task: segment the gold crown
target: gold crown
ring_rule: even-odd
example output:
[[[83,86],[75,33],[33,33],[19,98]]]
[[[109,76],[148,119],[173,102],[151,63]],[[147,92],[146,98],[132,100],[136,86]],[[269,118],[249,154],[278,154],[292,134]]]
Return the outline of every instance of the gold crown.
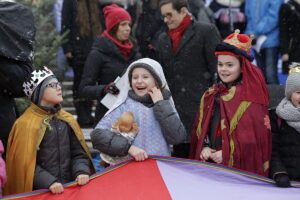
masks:
[[[242,50],[247,52],[249,55],[252,45],[251,45],[253,38],[254,40],[254,35],[250,35],[250,38],[248,35],[244,34],[240,34],[239,35],[240,31],[239,29],[236,29],[234,33],[225,38],[223,42],[234,46]],[[241,40],[243,41],[240,41]]]

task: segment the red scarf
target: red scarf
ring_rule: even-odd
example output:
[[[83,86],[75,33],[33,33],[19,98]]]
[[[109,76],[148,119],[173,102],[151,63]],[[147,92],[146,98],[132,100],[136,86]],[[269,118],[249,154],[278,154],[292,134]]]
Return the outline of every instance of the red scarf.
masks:
[[[220,95],[220,116],[221,122],[215,134],[220,131],[222,138],[222,149],[223,165],[253,172],[264,176],[268,176],[268,165],[270,161],[271,151],[271,139],[270,124],[267,107],[268,103],[268,94],[263,76],[261,72],[257,67],[252,65],[247,59],[241,56],[242,60],[243,77],[241,83],[226,89],[223,85],[215,84],[205,92],[202,98],[199,110],[193,128],[190,152],[190,158],[199,160],[205,138],[209,130],[216,95]],[[233,132],[230,134],[230,127]]]
[[[187,14],[184,18],[181,23],[177,28],[169,30],[168,33],[170,37],[172,40],[173,46],[172,50],[174,51],[172,52],[176,52],[177,48],[179,45],[181,39],[185,31],[190,24],[191,22],[191,17]]]
[[[119,49],[121,53],[125,58],[126,59],[128,59],[130,53],[133,47],[133,44],[129,41],[125,41],[124,44],[121,43],[114,38],[109,34],[107,30],[105,30],[102,34],[102,36],[106,37],[110,39],[116,44]]]

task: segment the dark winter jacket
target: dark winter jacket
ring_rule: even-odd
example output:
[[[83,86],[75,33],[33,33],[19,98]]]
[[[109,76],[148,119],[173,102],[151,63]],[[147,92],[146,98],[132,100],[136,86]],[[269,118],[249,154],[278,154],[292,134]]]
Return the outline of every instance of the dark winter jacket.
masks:
[[[31,62],[19,61],[15,60],[6,58],[0,56],[0,115],[0,137],[5,147],[8,139],[8,136],[17,116],[16,106],[15,103],[14,98],[19,97],[25,96],[22,86],[24,81],[28,79],[32,70]]]
[[[278,116],[276,115],[275,110],[271,110],[270,114],[272,133],[273,134],[272,139],[273,140],[272,145],[272,153],[270,177],[273,178],[274,174],[279,172],[283,172],[288,174],[288,175],[291,180],[300,181],[300,170],[299,166],[300,160],[300,133],[293,128],[288,125],[285,120],[281,119],[278,120]]]
[[[0,90],[0,136],[5,148],[7,143],[9,133],[17,116],[14,98],[25,96],[22,86],[24,81],[28,79],[32,70],[33,48],[33,43],[35,35],[35,29],[31,9],[19,3],[4,1],[0,3],[0,11],[1,15],[0,20]]]
[[[158,8],[159,1],[157,1],[156,9],[152,7],[152,1],[144,0],[143,1],[142,8],[142,12],[139,17],[137,26],[136,31],[136,36],[140,51],[143,57],[149,57],[156,60],[158,59],[158,39],[160,34],[167,28],[163,21],[161,18],[160,10]]]
[[[15,60],[20,61],[32,62],[33,58],[33,46],[32,46],[35,36],[35,28],[31,8],[28,7],[16,2],[0,1],[0,11],[1,15],[0,20],[0,56]]]
[[[196,114],[197,107],[200,103],[200,99],[204,92],[212,83],[216,69],[216,58],[214,54],[215,48],[220,41],[220,36],[217,29],[214,25],[192,21],[191,23],[184,33],[175,54],[172,50],[172,41],[166,32],[161,34],[159,40],[159,50],[160,62],[162,66],[174,100],[176,108],[182,121],[186,128],[188,133],[190,133]]]
[[[282,5],[280,9],[279,17],[280,39],[280,46],[282,54],[289,54],[289,61],[292,62],[300,62],[300,34],[299,36],[300,28],[300,5],[294,1],[290,0],[289,2]]]
[[[69,52],[71,52],[73,56],[72,60],[71,58],[72,63],[70,64],[77,66],[83,66],[90,50],[94,40],[92,34],[84,37],[80,35],[80,30],[77,20],[76,22],[77,14],[77,9],[78,5],[76,0],[64,0],[63,4],[62,13],[62,27],[61,32],[64,33],[69,30],[69,32],[67,36],[68,41],[64,44],[62,45],[65,54]],[[100,20],[100,15],[99,18]]]
[[[100,102],[100,101],[105,95],[103,91],[104,86],[109,83],[114,81],[117,77],[122,75],[126,70],[130,63],[137,59],[139,56],[135,47],[132,50],[127,61],[113,41],[106,37],[98,36],[93,44],[92,49],[86,61],[83,74],[82,79],[80,86],[80,93],[82,97],[94,100],[98,100],[98,104],[96,109],[95,118],[95,124],[100,120],[107,110]]]
[[[52,183],[57,182],[64,184],[75,180],[77,176],[81,174],[91,175],[90,167],[91,163],[87,155],[81,146],[78,140],[70,127],[64,122],[55,118],[49,123],[53,129],[52,131],[47,130],[43,139],[40,145],[40,149],[37,154],[37,162],[34,174],[34,179],[33,188],[36,189],[49,188]]]

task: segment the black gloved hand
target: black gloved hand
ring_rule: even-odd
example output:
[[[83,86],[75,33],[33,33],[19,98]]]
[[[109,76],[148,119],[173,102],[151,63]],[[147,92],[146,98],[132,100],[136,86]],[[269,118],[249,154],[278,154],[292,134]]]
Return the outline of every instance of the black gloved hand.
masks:
[[[104,87],[104,91],[105,93],[109,93],[115,95],[119,94],[120,90],[116,87],[114,82],[111,82]]]
[[[276,175],[275,176],[274,180],[275,180],[277,186],[280,187],[290,187],[290,180],[287,174],[281,173]]]

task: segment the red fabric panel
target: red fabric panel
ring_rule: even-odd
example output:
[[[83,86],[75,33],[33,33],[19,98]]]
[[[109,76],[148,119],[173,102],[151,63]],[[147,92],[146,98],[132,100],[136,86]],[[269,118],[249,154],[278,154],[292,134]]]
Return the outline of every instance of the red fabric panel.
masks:
[[[165,184],[160,174],[156,161],[157,160],[149,159],[143,162],[137,162],[133,161],[118,168],[91,180],[86,186],[73,186],[67,187],[63,193],[58,195],[54,195],[49,192],[17,199],[28,200],[26,199],[35,200],[70,200],[74,199],[79,200],[87,199],[92,200],[107,199],[120,200],[124,200],[128,199],[132,200],[136,199],[151,200],[165,200],[172,199]]]

